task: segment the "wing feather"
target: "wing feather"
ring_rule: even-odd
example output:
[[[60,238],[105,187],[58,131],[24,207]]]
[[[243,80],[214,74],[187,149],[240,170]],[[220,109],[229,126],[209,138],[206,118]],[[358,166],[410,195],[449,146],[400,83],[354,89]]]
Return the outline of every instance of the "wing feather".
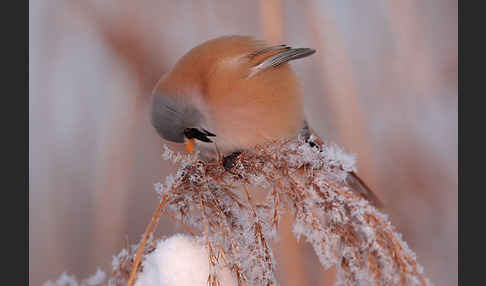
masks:
[[[250,68],[250,72],[248,77],[251,77],[270,68],[274,68],[279,66],[292,60],[303,58],[311,55],[315,53],[315,49],[305,48],[292,48],[288,46],[284,45],[278,45],[276,46],[266,47],[255,51],[247,55],[251,60],[257,58],[264,57],[263,61]]]

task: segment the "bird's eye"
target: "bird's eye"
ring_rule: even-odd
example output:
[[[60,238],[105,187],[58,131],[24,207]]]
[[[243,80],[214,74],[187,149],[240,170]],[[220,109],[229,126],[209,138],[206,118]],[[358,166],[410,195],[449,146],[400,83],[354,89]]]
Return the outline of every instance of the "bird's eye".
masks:
[[[210,143],[212,142],[214,142],[207,137],[215,137],[216,135],[204,129],[202,129],[202,131],[196,128],[187,128],[185,129],[184,130],[184,134],[187,139],[196,139],[201,141]]]

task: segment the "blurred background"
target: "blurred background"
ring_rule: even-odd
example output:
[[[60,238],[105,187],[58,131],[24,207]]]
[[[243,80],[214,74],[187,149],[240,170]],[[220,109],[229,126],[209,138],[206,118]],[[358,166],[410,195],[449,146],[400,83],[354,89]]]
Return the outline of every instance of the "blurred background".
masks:
[[[110,273],[112,257],[128,244],[138,242],[157,204],[153,184],[162,180],[176,169],[161,159],[163,141],[151,127],[148,115],[148,97],[157,80],[189,49],[211,38],[228,34],[252,35],[269,42],[317,49],[316,55],[291,63],[302,80],[308,122],[324,140],[337,143],[358,157],[358,172],[385,203],[386,211],[425,269],[426,275],[437,285],[458,285],[458,247],[458,150],[458,7],[457,0],[383,0],[373,1],[311,0],[299,1],[277,0],[246,1],[82,0],[29,0],[29,187],[29,285],[40,285],[48,279],[55,279],[64,271],[84,279],[99,268]],[[282,285],[333,285],[333,271],[323,271],[310,246],[293,240],[288,220],[283,219],[281,241],[273,246],[279,265],[279,280]],[[157,235],[169,235],[185,230],[164,216],[158,227]]]

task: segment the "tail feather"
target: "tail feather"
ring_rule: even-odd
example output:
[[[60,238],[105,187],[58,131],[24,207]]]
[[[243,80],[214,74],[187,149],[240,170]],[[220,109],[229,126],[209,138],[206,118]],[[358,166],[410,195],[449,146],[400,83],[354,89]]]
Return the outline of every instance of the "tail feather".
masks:
[[[380,208],[380,209],[384,207],[384,204],[382,202],[373,192],[364,182],[355,172],[350,172],[347,177],[346,180],[352,191],[358,194],[364,198],[372,203],[375,207]]]

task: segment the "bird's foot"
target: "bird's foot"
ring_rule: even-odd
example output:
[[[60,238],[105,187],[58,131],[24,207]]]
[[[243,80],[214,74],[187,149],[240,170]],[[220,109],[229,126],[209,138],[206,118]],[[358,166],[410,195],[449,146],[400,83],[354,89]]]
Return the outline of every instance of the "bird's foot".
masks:
[[[227,156],[223,157],[222,162],[223,166],[226,171],[230,171],[235,165],[236,161],[241,153],[242,152],[236,151],[238,152],[234,152]]]

